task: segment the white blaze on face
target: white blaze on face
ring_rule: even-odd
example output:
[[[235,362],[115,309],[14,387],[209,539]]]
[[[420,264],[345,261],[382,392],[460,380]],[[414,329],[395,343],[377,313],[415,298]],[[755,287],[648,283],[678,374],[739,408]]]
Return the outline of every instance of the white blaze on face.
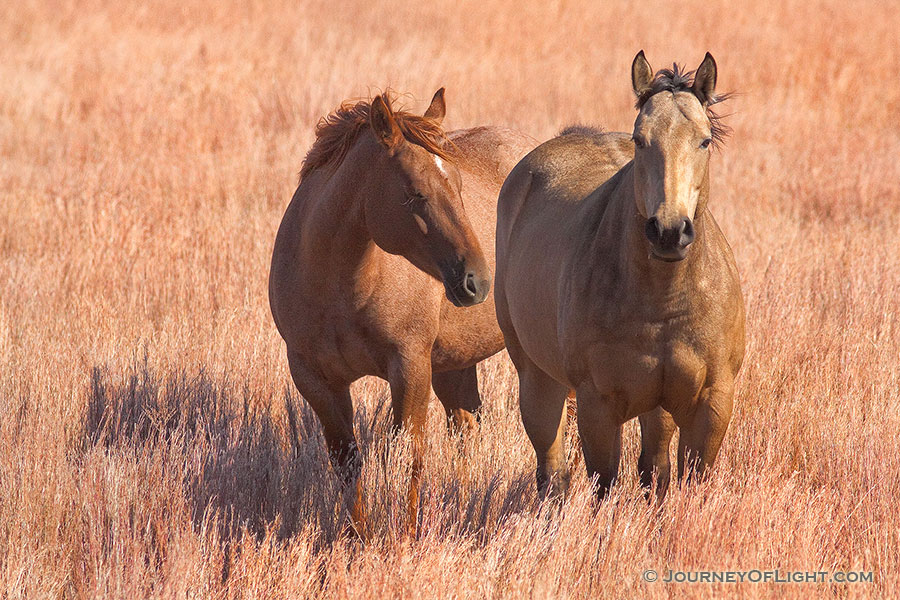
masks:
[[[447,177],[448,175],[447,171],[445,170],[444,165],[442,160],[439,156],[432,154],[435,163],[441,174]]]

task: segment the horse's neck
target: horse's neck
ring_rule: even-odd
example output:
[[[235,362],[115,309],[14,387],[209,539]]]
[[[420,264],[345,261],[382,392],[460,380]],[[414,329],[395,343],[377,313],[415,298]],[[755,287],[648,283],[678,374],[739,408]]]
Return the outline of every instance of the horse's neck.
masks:
[[[366,226],[364,203],[367,195],[378,194],[378,173],[372,168],[371,147],[363,140],[359,140],[351,149],[327,182],[322,184],[322,192],[312,199],[313,204],[303,223],[302,251],[306,258],[303,264],[310,265],[304,275],[330,287],[369,286],[381,254]]]

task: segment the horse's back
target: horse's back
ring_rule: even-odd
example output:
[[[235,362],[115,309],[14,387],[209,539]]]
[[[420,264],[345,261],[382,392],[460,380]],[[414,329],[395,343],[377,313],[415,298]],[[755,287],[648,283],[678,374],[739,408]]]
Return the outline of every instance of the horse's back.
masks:
[[[540,145],[527,155],[512,171],[504,184],[498,207],[498,232],[508,237],[517,219],[540,220],[542,214],[547,214],[548,225],[561,226],[567,219],[576,217],[582,203],[591,199],[591,193],[596,190],[633,158],[633,146],[628,135],[621,133],[604,133],[584,128],[554,138]]]
[[[490,265],[494,268],[494,238],[496,230],[498,194],[504,181],[514,166],[537,144],[533,138],[504,127],[481,126],[449,132],[448,136],[456,147],[455,159],[462,176],[462,192],[467,214],[478,237]]]
[[[499,187],[513,168],[537,144],[533,138],[511,129],[497,126],[480,126],[451,132],[447,135],[456,146],[459,152],[460,168]]]
[[[503,185],[498,204],[495,292],[502,329],[516,332],[516,339],[506,341],[520,345],[533,361],[547,373],[564,382],[565,376],[557,326],[559,299],[568,263],[574,254],[573,249],[586,242],[586,220],[600,218],[604,209],[605,196],[594,192],[632,159],[633,147],[627,134],[577,131],[554,138],[537,147],[515,167]],[[519,323],[527,323],[529,327],[517,328]]]
[[[536,143],[533,138],[503,127],[481,126],[449,132],[448,136],[456,147],[454,157],[462,177],[462,195],[470,222],[478,237],[491,270],[495,268],[494,252],[497,211],[497,200],[501,185],[512,168]],[[444,298],[441,303],[440,329],[433,351],[433,366],[436,371],[461,368],[494,354],[503,348],[503,337],[497,326],[493,292],[486,301],[476,306],[464,308],[455,307]]]

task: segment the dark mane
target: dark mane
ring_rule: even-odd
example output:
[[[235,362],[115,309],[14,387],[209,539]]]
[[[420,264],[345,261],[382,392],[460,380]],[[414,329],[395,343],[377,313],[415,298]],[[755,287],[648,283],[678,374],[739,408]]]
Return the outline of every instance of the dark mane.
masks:
[[[692,87],[695,71],[684,71],[683,67],[673,62],[673,69],[663,69],[657,72],[651,85],[639,95],[635,106],[639,111],[649,99],[658,93],[666,91],[675,93],[680,92],[694,93]],[[730,98],[732,93],[715,94],[707,98],[706,113],[711,125],[711,136],[715,147],[720,147],[731,132],[731,128],[722,122],[725,115],[718,115],[711,107]]]
[[[584,124],[576,123],[566,127],[559,132],[558,136],[574,135],[593,136],[599,135],[604,133],[602,128]]]
[[[362,131],[369,126],[369,117],[372,100],[362,100],[356,102],[346,101],[337,109],[318,121],[316,128],[316,139],[303,162],[299,176],[301,182],[312,171],[322,168],[333,168],[341,162]],[[401,110],[393,110],[392,104],[396,99],[396,95],[389,91],[380,95],[391,111],[406,140],[422,147],[445,160],[452,160],[451,152],[454,146],[446,135],[440,124],[433,120]]]

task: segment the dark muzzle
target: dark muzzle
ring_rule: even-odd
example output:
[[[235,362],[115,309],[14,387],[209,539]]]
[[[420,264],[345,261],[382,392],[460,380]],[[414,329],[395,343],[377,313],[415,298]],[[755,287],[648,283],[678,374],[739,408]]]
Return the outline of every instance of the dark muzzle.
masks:
[[[477,269],[466,268],[465,260],[461,260],[453,269],[442,269],[443,281],[447,298],[455,305],[459,307],[467,307],[481,303],[486,299],[490,291],[490,279],[480,274]]]
[[[674,261],[684,259],[688,247],[694,240],[695,235],[692,221],[686,217],[682,218],[674,227],[664,227],[657,217],[650,217],[645,224],[645,235],[650,243],[654,255],[663,260]]]

